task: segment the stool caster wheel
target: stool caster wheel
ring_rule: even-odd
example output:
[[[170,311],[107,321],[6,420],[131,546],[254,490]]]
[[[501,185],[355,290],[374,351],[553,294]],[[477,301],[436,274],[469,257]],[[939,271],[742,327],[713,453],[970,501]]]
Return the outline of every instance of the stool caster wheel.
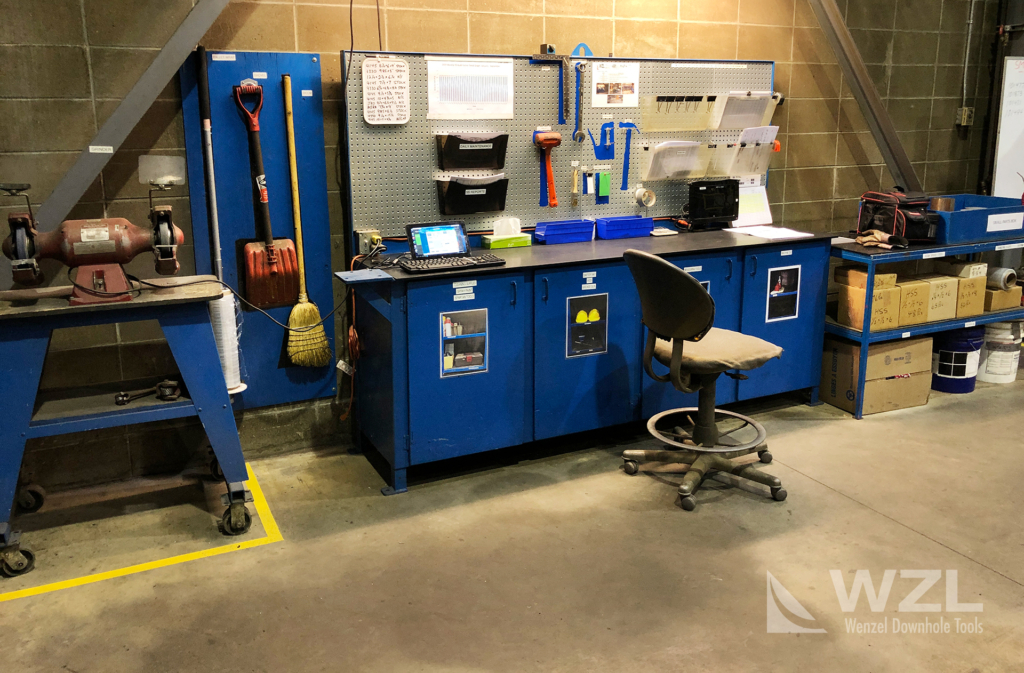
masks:
[[[682,508],[686,511],[693,511],[696,506],[696,502],[694,496],[685,496],[681,498],[680,503]]]
[[[42,507],[45,501],[46,493],[42,487],[36,484],[29,484],[18,492],[16,502],[16,506],[18,513],[33,513],[39,511]]]
[[[252,517],[243,503],[235,503],[226,509],[221,521],[221,530],[225,535],[234,536],[242,535],[249,531],[252,523]]]
[[[773,461],[773,457],[769,450],[765,450],[758,452],[758,454],[760,461],[765,464],[769,464]]]
[[[787,496],[787,492],[784,488],[780,487],[774,487],[770,489],[771,493],[773,499],[780,502],[786,500]]]
[[[26,549],[20,549],[0,552],[0,574],[6,577],[11,578],[17,577],[26,574],[34,569],[35,558],[33,553]]]
[[[629,460],[625,460],[623,466],[624,472],[628,475],[634,475],[638,473],[639,469],[639,465],[637,461]]]

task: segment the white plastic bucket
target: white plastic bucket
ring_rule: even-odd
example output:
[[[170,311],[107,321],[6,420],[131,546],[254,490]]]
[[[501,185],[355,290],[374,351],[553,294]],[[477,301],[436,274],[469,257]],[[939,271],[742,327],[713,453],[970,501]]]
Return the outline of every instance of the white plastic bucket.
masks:
[[[1021,321],[992,323],[986,326],[984,342],[981,352],[977,380],[985,382],[1003,384],[1015,382],[1019,364],[1022,336],[1022,330]]]

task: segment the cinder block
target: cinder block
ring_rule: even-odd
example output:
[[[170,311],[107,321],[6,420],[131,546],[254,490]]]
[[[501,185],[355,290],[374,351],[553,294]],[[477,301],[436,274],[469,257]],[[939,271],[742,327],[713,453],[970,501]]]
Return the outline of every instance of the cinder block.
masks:
[[[4,120],[0,127],[0,149],[7,152],[81,151],[95,135],[96,127],[93,120],[92,102],[84,100],[37,99],[33,100],[0,100],[0,119]]]
[[[76,46],[0,46],[0,91],[3,97],[16,98],[90,98],[89,78],[84,47]]]
[[[47,390],[86,386],[117,381],[121,380],[121,368],[117,345],[105,345],[71,350],[55,350],[51,348],[46,357],[40,384],[40,390]]]
[[[92,485],[124,480],[132,476],[131,461],[126,438],[122,428],[120,435],[108,436],[97,436],[92,433],[81,433],[66,436],[75,442],[47,449],[26,451],[22,471],[25,479],[33,481],[50,490],[60,490],[78,486]]]
[[[90,44],[102,46],[127,46],[160,48],[167,42],[192,8],[191,0],[85,0],[86,25]]]

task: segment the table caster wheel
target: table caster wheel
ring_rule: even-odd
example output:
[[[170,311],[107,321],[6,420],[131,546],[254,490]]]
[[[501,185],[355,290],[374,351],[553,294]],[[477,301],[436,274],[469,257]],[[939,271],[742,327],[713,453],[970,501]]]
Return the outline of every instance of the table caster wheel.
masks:
[[[629,460],[625,460],[623,468],[625,473],[629,475],[634,475],[638,473],[639,469],[639,465],[637,461]]]
[[[18,513],[33,513],[39,511],[45,502],[46,494],[45,490],[40,486],[36,484],[29,484],[18,492],[16,501],[16,505]]]
[[[224,475],[222,470],[216,457],[210,459],[208,466],[210,474],[213,479],[219,481],[224,481]]]
[[[769,450],[764,450],[757,453],[761,462],[765,464],[769,464],[773,461],[773,457]]]
[[[21,549],[17,551],[5,552],[0,552],[0,574],[6,577],[11,578],[17,577],[26,574],[31,571],[34,567],[35,558],[33,553],[26,549]]]
[[[686,496],[681,498],[680,502],[682,508],[686,511],[693,511],[696,506],[696,502],[694,496]]]
[[[784,488],[780,487],[774,488],[774,486],[771,490],[771,494],[774,500],[778,501],[782,501],[786,500],[787,496],[787,492]]]
[[[237,503],[226,509],[221,521],[221,530],[226,535],[233,536],[242,535],[249,531],[252,523],[252,519],[250,514],[243,504]]]

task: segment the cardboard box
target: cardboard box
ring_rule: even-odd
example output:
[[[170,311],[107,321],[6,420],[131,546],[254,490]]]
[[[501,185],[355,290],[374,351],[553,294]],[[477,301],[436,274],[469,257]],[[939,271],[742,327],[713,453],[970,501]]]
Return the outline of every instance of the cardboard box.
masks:
[[[874,344],[870,345],[867,363],[863,411],[865,415],[927,404],[931,386],[932,338],[927,337]],[[822,400],[851,413],[855,412],[859,392],[857,387],[860,349],[858,344],[834,337],[826,337],[823,355],[820,395]]]
[[[986,283],[987,279],[986,275],[976,276],[959,277],[957,297],[957,303],[956,318],[962,318],[980,315],[984,312]]]
[[[981,262],[963,262],[940,260],[935,260],[935,272],[940,274],[954,276],[962,278],[966,278],[987,277],[987,263]]]
[[[870,324],[870,331],[881,331],[897,328],[898,322],[900,295],[900,288],[895,287],[876,290],[873,294],[872,309]],[[863,331],[864,327],[863,323],[866,294],[866,289],[845,285],[840,285],[837,320],[841,324]]]
[[[952,319],[956,318],[959,279],[953,277],[934,274],[921,276],[917,278],[930,284],[930,292],[927,313],[926,322],[933,322]]]
[[[1002,310],[1020,307],[1022,296],[1022,287],[1019,285],[1010,290],[997,290],[985,289],[984,309],[986,312]]]
[[[834,278],[837,283],[853,287],[865,288],[867,281],[867,267],[856,265],[849,266],[840,266],[835,269]],[[878,273],[876,269],[874,284],[876,290],[895,287],[897,278],[895,273]]]
[[[900,289],[900,296],[898,314],[898,326],[904,326],[918,324],[926,322],[928,313],[928,305],[931,289],[930,284],[922,280],[914,279],[900,279],[896,286]]]

